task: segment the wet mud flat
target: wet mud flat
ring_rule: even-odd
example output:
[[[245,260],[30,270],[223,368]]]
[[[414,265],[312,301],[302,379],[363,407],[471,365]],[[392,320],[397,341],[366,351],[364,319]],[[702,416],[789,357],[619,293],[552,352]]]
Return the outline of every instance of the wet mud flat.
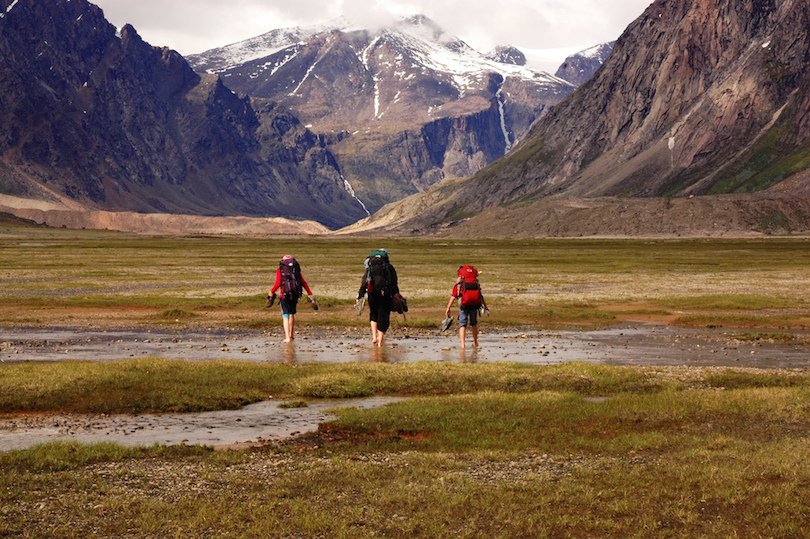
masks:
[[[133,330],[91,331],[84,328],[20,328],[0,330],[0,362],[81,360],[108,361],[155,356],[171,359],[199,361],[221,359],[267,362],[328,362],[332,363],[378,361],[391,362],[436,361],[460,362],[513,362],[542,365],[576,361],[618,365],[670,366],[675,365],[754,367],[763,368],[801,368],[810,366],[810,334],[797,333],[793,342],[777,342],[737,338],[740,332],[711,329],[685,329],[666,326],[639,325],[601,330],[575,331],[505,331],[482,329],[479,349],[469,346],[462,351],[454,329],[443,334],[428,330],[399,330],[390,332],[382,351],[372,346],[366,332],[358,329],[301,328],[294,343],[284,344],[279,331],[193,331]]]
[[[227,447],[242,444],[264,443],[316,431],[319,424],[335,417],[328,410],[354,407],[363,409],[382,406],[401,399],[387,397],[309,402],[306,407],[284,408],[279,401],[265,401],[249,405],[237,410],[175,414],[114,415],[94,414],[16,414],[0,418],[0,451],[23,449],[39,444],[62,440],[73,440],[85,443],[112,442],[127,446],[176,445],[207,445],[217,447]]]

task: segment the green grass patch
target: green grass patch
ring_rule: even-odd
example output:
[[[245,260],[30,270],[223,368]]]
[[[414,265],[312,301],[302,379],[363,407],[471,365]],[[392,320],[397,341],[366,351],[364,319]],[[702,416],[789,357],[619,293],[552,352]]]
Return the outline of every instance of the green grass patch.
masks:
[[[199,446],[178,446],[126,447],[112,443],[84,444],[71,441],[60,441],[39,445],[29,449],[4,452],[0,452],[0,468],[31,472],[50,472],[71,470],[93,464],[108,462],[119,462],[128,460],[150,458],[173,458],[195,456],[204,456],[210,453],[211,449]]]
[[[652,392],[684,388],[684,382],[663,375],[631,368],[578,363],[544,366],[508,364],[444,364],[429,362],[398,364],[361,363],[336,365],[322,364],[286,365],[231,361],[188,362],[150,358],[107,363],[78,362],[2,364],[0,370],[0,412],[31,411],[59,411],[109,413],[182,412],[233,409],[268,398],[348,398],[375,395],[395,395],[412,396],[464,394],[485,391],[524,393],[543,391],[571,392],[594,396]],[[807,385],[807,376],[794,379],[787,385]]]
[[[301,400],[294,400],[290,401],[287,401],[279,405],[280,408],[285,409],[290,409],[303,408],[308,407],[307,401]]]
[[[577,391],[589,395],[604,395],[622,392],[646,392],[677,386],[675,382],[660,379],[629,368],[574,363],[543,367],[508,364],[461,365],[426,362],[402,364],[348,364],[344,365],[310,364],[301,365],[265,364],[231,361],[189,362],[150,358],[109,363],[77,362],[0,364],[0,411],[57,411],[109,413],[182,412],[237,408],[269,397],[345,398],[375,395],[442,395],[483,391],[527,392],[545,390]]]
[[[678,317],[672,322],[675,326],[710,328],[762,328],[785,329],[807,329],[807,316],[764,315],[715,313],[717,314],[704,314],[686,315]]]
[[[810,389],[805,384],[795,388],[772,387],[777,381],[760,378],[748,379],[741,377],[726,376],[725,381],[738,380],[740,387],[750,387],[751,383],[771,384],[768,388],[720,392],[711,390],[664,391],[647,394],[620,394],[598,403],[583,400],[579,394],[548,392],[523,394],[485,393],[438,398],[423,398],[395,403],[379,409],[341,411],[336,426],[343,430],[349,445],[365,444],[368,451],[391,450],[424,450],[450,452],[477,450],[523,451],[533,449],[541,452],[612,455],[623,455],[630,451],[658,453],[666,451],[700,449],[707,424],[728,436],[756,437],[766,439],[774,431],[788,427],[806,433],[810,427]]]
[[[749,310],[782,309],[791,308],[805,304],[803,298],[783,298],[750,294],[719,294],[695,296],[663,298],[660,302],[668,308],[682,310]]]
[[[778,332],[747,332],[745,333],[736,333],[729,335],[730,338],[744,342],[759,342],[780,343],[784,344],[798,342],[799,338],[798,336],[790,333]]]
[[[195,318],[199,316],[195,313],[181,309],[170,309],[164,311],[160,313],[159,317],[164,319],[171,320],[173,319],[177,321],[181,320],[185,320]]]

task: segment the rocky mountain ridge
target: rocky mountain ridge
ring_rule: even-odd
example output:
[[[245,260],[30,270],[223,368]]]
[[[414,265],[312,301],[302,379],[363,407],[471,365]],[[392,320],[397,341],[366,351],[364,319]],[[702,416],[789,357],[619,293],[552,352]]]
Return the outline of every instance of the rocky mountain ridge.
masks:
[[[810,167],[810,44],[810,4],[801,0],[767,1],[753,0],[657,0],[622,35],[601,71],[532,127],[527,137],[508,155],[465,181],[447,182],[402,205],[419,209],[417,215],[404,215],[396,205],[377,217],[391,227],[390,215],[400,213],[397,223],[407,230],[429,229],[450,222],[485,220],[489,208],[500,207],[524,212],[540,199],[582,199],[594,197],[671,197],[758,191],[771,187]],[[698,211],[693,216],[698,223],[704,217]]]
[[[577,53],[568,57],[558,69],[555,73],[555,76],[579,86],[591,80],[595,74],[608,59],[613,50],[616,42],[612,42],[600,44]]]
[[[423,189],[444,178],[469,176],[507,152],[549,108],[573,91],[575,85],[525,66],[525,56],[513,47],[502,47],[485,56],[423,16],[413,16],[379,30],[358,29],[342,21],[317,27],[282,29],[239,43],[188,57],[197,72],[216,73],[238,92],[274,100],[291,108],[313,131],[320,134],[335,154],[345,177],[371,209]]]
[[[5,112],[0,117],[0,193],[48,199],[91,208],[121,211],[189,213],[205,215],[273,215],[315,220],[333,227],[347,224],[368,214],[351,192],[331,151],[286,108],[270,101],[236,96],[216,75],[198,75],[178,53],[146,44],[131,25],[117,30],[106,21],[100,9],[84,0],[0,0],[0,107]]]

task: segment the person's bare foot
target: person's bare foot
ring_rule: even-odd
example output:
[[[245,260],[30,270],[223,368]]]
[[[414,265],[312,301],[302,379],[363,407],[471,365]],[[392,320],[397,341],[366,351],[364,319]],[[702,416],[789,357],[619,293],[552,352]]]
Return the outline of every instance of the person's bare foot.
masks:
[[[291,341],[291,339],[288,339],[286,338],[282,341],[285,343],[290,343]]]

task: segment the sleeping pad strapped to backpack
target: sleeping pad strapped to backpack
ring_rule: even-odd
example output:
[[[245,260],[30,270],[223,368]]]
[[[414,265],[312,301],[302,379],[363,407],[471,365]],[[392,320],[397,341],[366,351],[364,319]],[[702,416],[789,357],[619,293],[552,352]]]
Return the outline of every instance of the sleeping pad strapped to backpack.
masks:
[[[391,295],[389,260],[386,250],[376,250],[371,252],[368,258],[368,264],[367,287],[368,292],[375,292],[385,296]]]
[[[291,300],[297,300],[303,295],[303,288],[301,278],[301,271],[299,263],[293,258],[287,258],[280,261],[279,265],[281,276],[281,289],[284,297]]]
[[[458,297],[460,298],[461,308],[467,310],[481,308],[483,301],[480,286],[478,279],[478,271],[473,265],[464,265],[459,268],[458,273]]]

